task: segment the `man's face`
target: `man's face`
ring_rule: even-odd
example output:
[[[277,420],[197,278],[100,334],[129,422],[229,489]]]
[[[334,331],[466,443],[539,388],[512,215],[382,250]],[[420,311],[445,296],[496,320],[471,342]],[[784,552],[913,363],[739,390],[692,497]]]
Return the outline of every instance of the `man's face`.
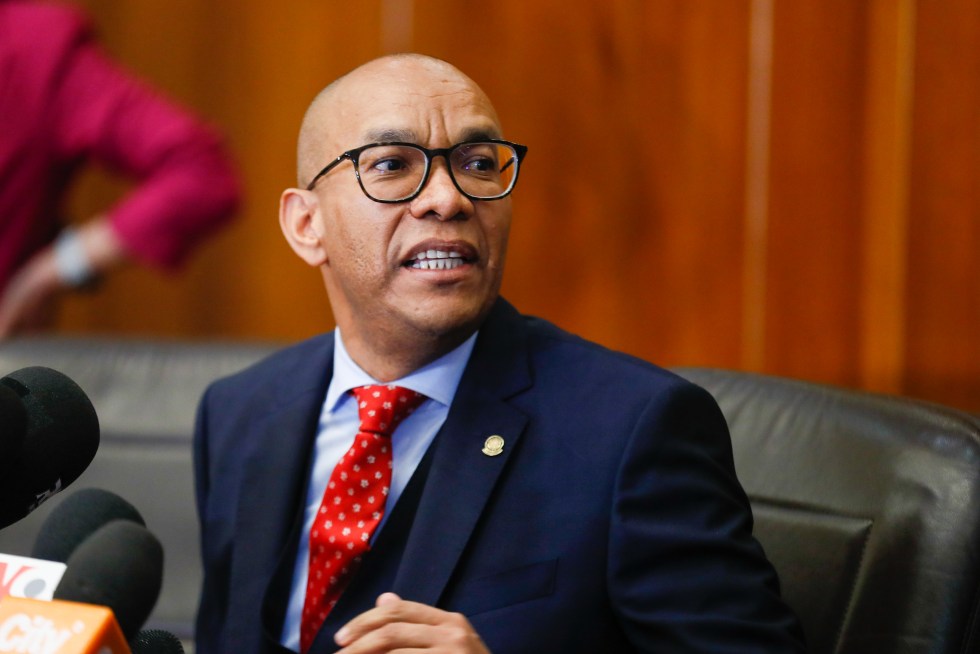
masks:
[[[501,280],[511,217],[511,200],[473,201],[461,194],[450,179],[444,156],[433,159],[431,175],[419,196],[407,203],[382,204],[365,197],[355,177],[352,164],[347,160],[318,181],[314,191],[318,196],[320,236],[327,256],[322,269],[335,315],[346,339],[372,339],[383,347],[387,343],[411,343],[415,337],[460,340],[477,328],[497,296]],[[447,68],[403,61],[366,67],[346,78],[324,110],[322,160],[324,165],[342,152],[375,141],[404,141],[432,148],[448,147],[463,140],[501,136],[496,114],[484,94],[470,81]],[[449,266],[431,269],[417,261],[421,257],[448,257]]]

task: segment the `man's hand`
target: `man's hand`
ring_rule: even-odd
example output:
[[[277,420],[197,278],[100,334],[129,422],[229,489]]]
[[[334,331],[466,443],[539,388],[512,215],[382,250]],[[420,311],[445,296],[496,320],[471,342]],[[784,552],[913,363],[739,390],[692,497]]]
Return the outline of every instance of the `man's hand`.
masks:
[[[13,275],[5,289],[0,289],[0,339],[11,336],[19,332],[37,330],[46,326],[51,322],[54,297],[62,290],[62,284],[59,279],[51,248],[48,248],[31,259]]]
[[[384,593],[377,598],[376,607],[357,616],[338,631],[334,640],[344,648],[337,654],[387,654],[397,652],[424,652],[451,654],[490,654],[468,620],[461,614],[449,612],[419,603],[403,600],[394,593]]]

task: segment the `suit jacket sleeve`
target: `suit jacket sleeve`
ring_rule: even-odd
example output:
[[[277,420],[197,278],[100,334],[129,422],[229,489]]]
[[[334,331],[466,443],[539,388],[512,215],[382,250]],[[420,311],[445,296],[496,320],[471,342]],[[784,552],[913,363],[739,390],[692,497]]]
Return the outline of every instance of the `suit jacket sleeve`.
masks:
[[[62,55],[52,92],[43,108],[52,149],[60,165],[70,168],[83,159],[93,159],[136,181],[134,186],[107,214],[116,233],[131,254],[147,263],[170,269],[181,263],[197,243],[233,218],[240,196],[238,176],[218,132],[194,114],[160,94],[109,58],[95,41],[83,14],[58,7],[39,7],[24,15],[23,32],[35,33],[28,21],[43,35],[49,26],[64,35]]]
[[[608,579],[610,598],[629,640],[642,652],[678,651],[689,652],[804,652],[799,624],[779,596],[778,581],[758,542],[752,536],[752,519],[748,501],[736,477],[727,425],[713,398],[701,388],[682,383],[654,396],[643,410],[626,446],[616,480],[615,498],[610,526]]]

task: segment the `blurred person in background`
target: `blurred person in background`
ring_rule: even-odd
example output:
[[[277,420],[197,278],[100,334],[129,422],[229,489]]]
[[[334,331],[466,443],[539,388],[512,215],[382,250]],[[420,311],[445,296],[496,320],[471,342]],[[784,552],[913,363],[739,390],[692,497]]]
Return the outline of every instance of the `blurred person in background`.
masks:
[[[216,131],[121,68],[96,43],[89,21],[76,7],[16,0],[0,0],[0,171],[0,338],[50,325],[54,300],[61,291],[87,287],[115,266],[132,259],[162,269],[175,269],[201,240],[229,221],[238,206],[240,195],[237,177]],[[88,162],[95,162],[136,181],[134,188],[114,206],[76,226],[67,226],[62,206],[73,177]]]

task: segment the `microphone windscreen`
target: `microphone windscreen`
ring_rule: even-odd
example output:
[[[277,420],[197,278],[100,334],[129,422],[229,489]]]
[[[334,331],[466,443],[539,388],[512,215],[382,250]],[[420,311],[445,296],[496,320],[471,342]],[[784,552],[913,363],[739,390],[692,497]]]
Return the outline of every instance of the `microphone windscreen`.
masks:
[[[112,610],[127,640],[131,640],[143,625],[154,607],[161,589],[163,573],[163,549],[158,539],[146,528],[132,521],[118,520],[104,525],[78,546],[67,561],[67,569],[54,594],[55,599],[107,606]]]
[[[0,384],[0,470],[8,468],[11,461],[21,450],[25,435],[27,423],[26,410],[17,393],[6,385]]]
[[[117,494],[99,488],[84,488],[73,493],[58,505],[46,518],[37,535],[31,557],[50,561],[67,562],[70,556],[79,545],[102,526],[114,520],[125,520],[145,526],[144,519],[135,507]]]
[[[0,528],[12,524],[32,511],[44,501],[70,484],[84,471],[94,457],[99,446],[99,424],[94,408],[86,395],[79,386],[64,374],[45,367],[31,367],[16,371],[0,379],[0,384],[17,394],[27,413],[27,426],[24,440],[19,453],[11,458],[9,470],[0,479]]]
[[[173,634],[163,630],[152,629],[140,631],[130,645],[133,654],[184,654],[184,650],[180,640]]]

